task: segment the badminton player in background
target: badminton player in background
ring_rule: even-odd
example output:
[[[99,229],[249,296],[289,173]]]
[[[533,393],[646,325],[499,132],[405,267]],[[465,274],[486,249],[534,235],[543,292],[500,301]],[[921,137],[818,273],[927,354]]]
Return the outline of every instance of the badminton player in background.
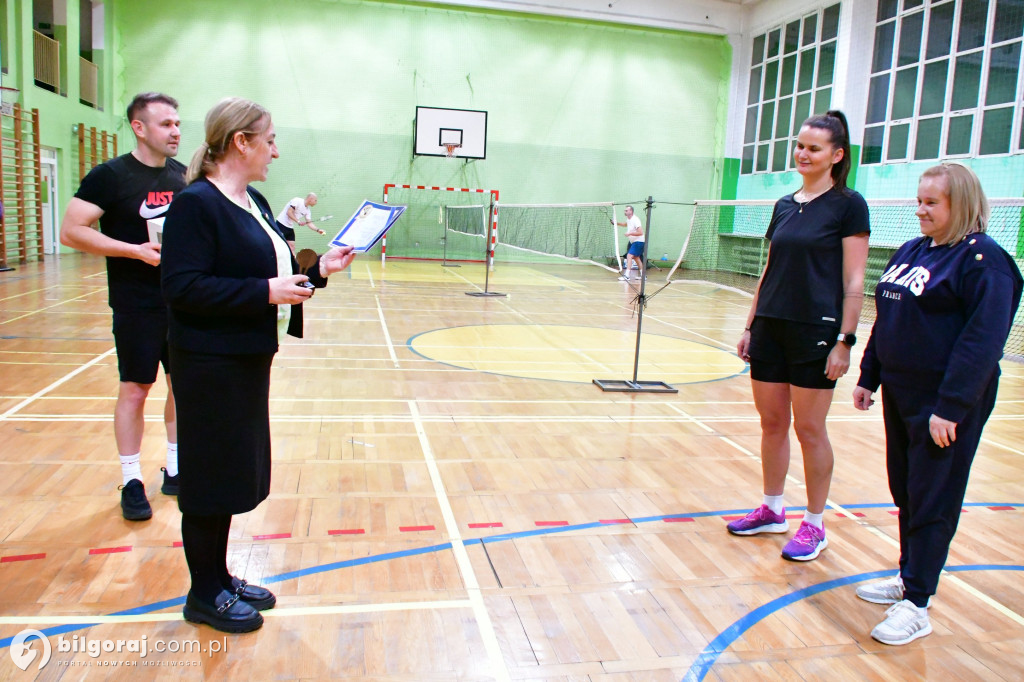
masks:
[[[873,639],[900,646],[932,632],[926,607],[936,590],[960,516],[971,466],[986,422],[994,407],[1000,373],[999,362],[1022,294],[1022,277],[1012,257],[985,234],[990,209],[978,178],[967,166],[946,162],[926,170],[919,181],[917,214],[922,235],[899,248],[888,264],[875,291],[877,318],[861,362],[859,382],[853,393],[854,407],[865,411],[873,404],[872,394],[881,384],[889,487],[899,513],[900,546],[899,573],[895,578],[858,587],[857,596],[872,603],[891,604],[885,619],[871,631]]]
[[[294,227],[299,226],[304,226],[321,235],[326,234],[324,230],[315,226],[310,209],[318,204],[318,196],[311,191],[305,198],[296,197],[290,200],[278,215],[276,219],[284,228],[283,232],[294,253],[295,235]]]
[[[644,276],[643,262],[643,256],[645,243],[643,227],[639,217],[635,216],[633,206],[626,206],[625,211],[626,222],[622,223],[611,222],[617,226],[627,228],[626,234],[629,244],[625,259],[624,270],[621,280],[628,280],[634,259],[638,270],[638,279]]]
[[[729,532],[736,535],[788,532],[783,496],[790,458],[790,421],[801,444],[807,493],[806,511],[801,526],[781,551],[783,559],[809,562],[828,546],[823,517],[835,460],[825,425],[836,381],[847,372],[863,300],[863,282],[868,252],[869,216],[865,199],[845,186],[851,165],[849,131],[845,116],[837,110],[807,118],[799,131],[793,157],[803,182],[801,190],[777,200],[766,235],[770,242],[768,257],[737,350],[739,357],[749,361],[753,396],[760,419],[764,503],[745,517],[727,524]]]

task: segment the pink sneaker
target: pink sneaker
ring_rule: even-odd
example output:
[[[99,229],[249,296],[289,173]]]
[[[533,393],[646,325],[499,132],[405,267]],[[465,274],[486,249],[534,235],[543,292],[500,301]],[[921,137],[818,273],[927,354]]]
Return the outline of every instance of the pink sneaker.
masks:
[[[762,533],[784,533],[789,531],[789,524],[785,517],[785,508],[780,515],[775,513],[766,505],[761,505],[760,507],[750,512],[744,518],[728,523],[727,528],[731,534],[744,536]]]
[[[824,530],[806,522],[802,522],[796,534],[784,547],[782,551],[782,558],[793,561],[809,561],[814,559],[829,545]]]

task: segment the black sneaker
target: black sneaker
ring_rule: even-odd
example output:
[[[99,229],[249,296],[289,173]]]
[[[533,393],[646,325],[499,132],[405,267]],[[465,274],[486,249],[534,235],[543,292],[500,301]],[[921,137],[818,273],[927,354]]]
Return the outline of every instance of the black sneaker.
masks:
[[[132,479],[126,484],[120,487],[121,493],[121,504],[123,516],[126,520],[146,520],[152,518],[152,509],[146,496],[143,483],[137,479]]]
[[[163,482],[161,488],[161,493],[165,495],[176,496],[179,491],[179,482],[178,475],[169,476],[166,468],[162,467],[160,468],[163,473]]]

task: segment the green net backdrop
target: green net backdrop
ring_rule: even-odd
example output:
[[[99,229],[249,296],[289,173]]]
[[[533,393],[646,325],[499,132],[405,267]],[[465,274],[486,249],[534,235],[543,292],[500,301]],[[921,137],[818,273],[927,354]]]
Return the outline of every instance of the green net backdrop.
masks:
[[[736,201],[697,201],[688,240],[668,276],[669,280],[676,279],[708,281],[753,294],[767,258],[768,243],[764,238],[775,202],[771,200]],[[920,235],[920,226],[915,214],[916,200],[910,199],[868,200],[871,228],[868,263],[865,278],[865,294],[873,296],[875,287],[895,249],[907,241]],[[991,214],[987,233],[1014,257],[1019,267],[1024,269],[1024,198],[989,199]],[[1024,307],[1018,311],[1005,348],[1007,355],[1024,356]],[[873,299],[868,298],[862,312],[862,322],[873,321],[875,309]]]
[[[365,199],[378,200],[384,182],[501,189],[501,200],[510,203],[594,202],[654,196],[681,200],[718,195],[721,178],[715,160],[723,156],[732,52],[727,37],[424,3],[350,0],[249,0],[242,2],[132,0],[109,13],[118,64],[111,85],[124,101],[139,91],[160,90],[179,98],[183,127],[180,160],[186,161],[202,141],[202,121],[209,108],[227,94],[252,98],[272,111],[280,155],[271,165],[267,181],[256,185],[277,212],[292,198],[314,190],[320,197],[312,216],[349,216]],[[413,126],[416,105],[488,111],[487,159],[477,161],[413,156]],[[300,230],[296,246],[322,249],[344,220],[324,224],[327,237]],[[658,253],[680,250],[683,232],[660,231]]]

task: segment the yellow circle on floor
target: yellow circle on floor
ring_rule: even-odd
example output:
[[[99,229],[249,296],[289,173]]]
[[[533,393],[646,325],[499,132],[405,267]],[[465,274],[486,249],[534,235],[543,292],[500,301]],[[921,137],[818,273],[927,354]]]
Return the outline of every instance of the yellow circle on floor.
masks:
[[[633,379],[636,332],[581,326],[559,325],[508,325],[494,324],[445,328],[419,334],[408,341],[410,349],[425,358],[460,368],[514,377],[589,383],[594,379]],[[727,378],[744,372],[747,366],[733,353],[720,348],[672,337],[643,333],[641,338],[637,379],[641,381],[662,381],[669,384],[687,384]]]

